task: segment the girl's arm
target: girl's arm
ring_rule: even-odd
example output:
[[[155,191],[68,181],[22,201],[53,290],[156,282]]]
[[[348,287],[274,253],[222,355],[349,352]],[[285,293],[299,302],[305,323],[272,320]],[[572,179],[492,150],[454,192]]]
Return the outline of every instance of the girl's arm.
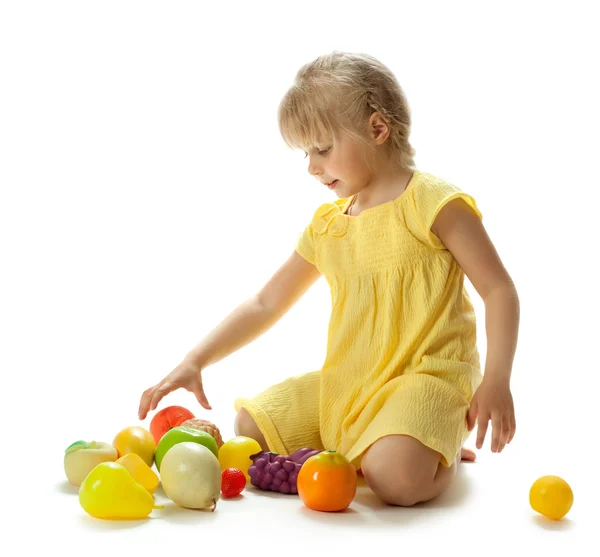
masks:
[[[510,380],[517,341],[520,313],[519,299],[514,283],[502,263],[480,219],[462,199],[455,199],[443,207],[431,228],[453,255],[485,303],[487,342],[487,354],[483,381],[473,396],[466,418],[469,431],[473,429],[477,420],[478,427],[476,446],[482,448],[490,419],[493,427],[491,445],[492,452],[501,452],[507,443],[511,443],[516,431],[516,424],[513,399],[510,389]]]
[[[222,359],[256,339],[274,325],[292,306],[316,280],[320,275],[316,267],[294,252],[258,293],[242,303],[236,308],[192,350],[186,356],[179,365],[160,381],[143,392],[138,411],[139,419],[144,420],[149,410],[153,411],[165,396],[176,389],[183,388],[194,393],[198,401],[204,408],[211,409],[203,388],[201,373],[205,367]]]
[[[511,375],[514,356],[516,351],[520,313],[519,298],[513,281],[502,262],[480,219],[461,198],[451,201],[441,210],[431,229],[452,254],[483,300],[486,310],[487,353],[485,368],[485,379],[492,379],[508,383]]]
[[[268,330],[283,317],[321,275],[314,265],[307,261],[294,251],[291,255],[257,293],[237,307],[196,346],[185,357],[199,367],[204,368],[223,359],[256,339]]]

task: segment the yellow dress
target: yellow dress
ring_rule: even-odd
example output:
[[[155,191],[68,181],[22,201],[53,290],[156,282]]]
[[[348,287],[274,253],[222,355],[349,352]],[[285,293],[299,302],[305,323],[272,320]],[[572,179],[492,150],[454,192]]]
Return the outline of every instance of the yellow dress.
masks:
[[[452,464],[469,434],[466,423],[466,414],[472,397],[482,378],[476,339],[476,324],[474,308],[464,285],[464,273],[452,255],[430,229],[440,209],[451,200],[460,197],[482,218],[474,198],[453,185],[434,175],[416,170],[404,192],[396,199],[362,211],[358,216],[346,215],[352,197],[321,205],[299,238],[296,247],[299,254],[318,268],[329,284],[332,303],[326,357],[321,369],[296,376],[268,388],[254,397],[235,399],[235,409],[246,408],[264,434],[270,450],[287,455],[304,445],[342,452],[359,470],[362,456],[372,443],[385,435],[402,434],[411,436],[440,453],[440,460],[446,467]]]

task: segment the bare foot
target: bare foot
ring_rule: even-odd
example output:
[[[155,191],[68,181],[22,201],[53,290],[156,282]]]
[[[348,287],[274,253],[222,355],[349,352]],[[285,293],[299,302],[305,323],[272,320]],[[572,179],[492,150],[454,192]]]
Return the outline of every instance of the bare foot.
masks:
[[[461,451],[461,461],[466,461],[473,462],[476,460],[476,456],[475,452],[469,449],[462,448]]]

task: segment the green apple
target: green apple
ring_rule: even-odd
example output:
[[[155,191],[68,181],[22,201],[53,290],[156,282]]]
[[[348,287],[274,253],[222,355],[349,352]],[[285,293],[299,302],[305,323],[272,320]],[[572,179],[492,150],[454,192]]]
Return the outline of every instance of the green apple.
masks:
[[[175,445],[182,442],[193,442],[201,444],[208,448],[218,459],[218,447],[215,439],[210,434],[205,431],[181,425],[173,428],[166,432],[160,439],[155,452],[155,462],[159,473],[162,460],[169,449]]]
[[[103,462],[117,461],[118,455],[117,450],[109,443],[96,441],[88,442],[81,440],[73,443],[65,449],[64,460],[64,467],[65,473],[69,482],[74,485],[79,486],[91,470],[97,465]]]

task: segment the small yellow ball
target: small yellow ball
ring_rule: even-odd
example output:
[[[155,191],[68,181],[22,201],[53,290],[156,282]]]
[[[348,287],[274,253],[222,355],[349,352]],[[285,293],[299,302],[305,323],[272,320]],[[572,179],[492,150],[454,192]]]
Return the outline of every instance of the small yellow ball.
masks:
[[[229,468],[237,468],[241,470],[249,481],[248,469],[253,463],[249,456],[263,451],[260,445],[255,439],[244,436],[237,436],[225,442],[220,448],[218,455],[219,462],[223,471]]]
[[[569,512],[573,504],[574,498],[573,491],[567,482],[563,479],[557,476],[551,475],[547,475],[541,477],[534,482],[530,489],[529,498],[530,504],[533,510],[553,520],[560,520]]]

